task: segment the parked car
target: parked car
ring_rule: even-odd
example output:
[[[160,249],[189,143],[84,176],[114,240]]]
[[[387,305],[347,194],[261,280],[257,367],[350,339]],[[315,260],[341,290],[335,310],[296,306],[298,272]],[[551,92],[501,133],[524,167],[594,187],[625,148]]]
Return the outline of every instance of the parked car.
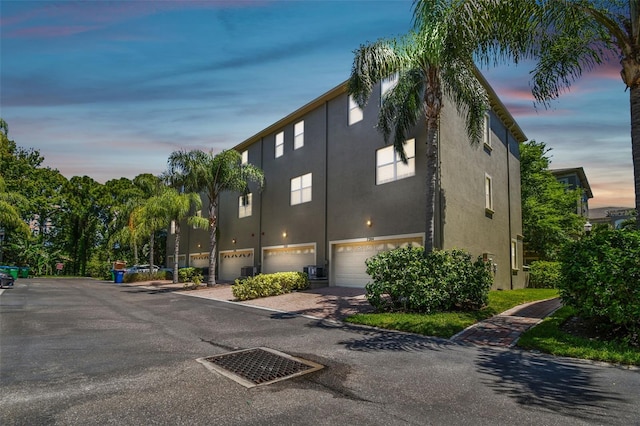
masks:
[[[14,285],[14,280],[15,280],[13,276],[7,273],[0,271],[0,288],[7,287],[13,287]]]

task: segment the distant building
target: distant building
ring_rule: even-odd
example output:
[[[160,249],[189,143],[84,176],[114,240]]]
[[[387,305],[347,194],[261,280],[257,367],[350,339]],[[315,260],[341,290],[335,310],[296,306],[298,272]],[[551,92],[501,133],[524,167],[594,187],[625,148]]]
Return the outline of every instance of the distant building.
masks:
[[[550,170],[559,182],[565,184],[569,190],[578,189],[582,189],[583,194],[578,203],[576,210],[578,214],[586,218],[589,218],[589,211],[588,200],[594,197],[583,168],[581,166],[576,168],[567,168]]]
[[[590,209],[589,220],[593,225],[598,224],[607,224],[617,230],[623,222],[635,217],[635,209],[626,207],[603,207],[603,208]]]

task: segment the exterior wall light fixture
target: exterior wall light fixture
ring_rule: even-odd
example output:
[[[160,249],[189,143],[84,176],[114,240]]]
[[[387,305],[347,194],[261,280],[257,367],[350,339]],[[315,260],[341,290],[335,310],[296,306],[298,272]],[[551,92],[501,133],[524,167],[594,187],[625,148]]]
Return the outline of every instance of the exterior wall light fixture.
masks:
[[[286,231],[282,233],[282,237],[285,238],[287,237],[287,232]]]
[[[371,219],[368,219],[366,222],[366,226],[368,227],[372,227],[372,223]]]

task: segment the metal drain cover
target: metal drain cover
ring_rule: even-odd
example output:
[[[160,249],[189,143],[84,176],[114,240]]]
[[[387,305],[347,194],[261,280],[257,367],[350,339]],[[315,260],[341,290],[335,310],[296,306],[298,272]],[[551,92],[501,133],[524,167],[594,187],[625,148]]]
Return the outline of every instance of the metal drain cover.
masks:
[[[286,354],[266,347],[260,347],[236,351],[209,357],[196,359],[207,367],[249,388],[261,385],[265,385],[310,373],[322,369],[322,365]]]

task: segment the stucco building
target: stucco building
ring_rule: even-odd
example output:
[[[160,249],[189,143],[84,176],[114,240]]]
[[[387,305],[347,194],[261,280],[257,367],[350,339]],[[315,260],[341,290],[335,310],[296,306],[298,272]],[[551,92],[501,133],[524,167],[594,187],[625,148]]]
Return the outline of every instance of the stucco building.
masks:
[[[375,127],[385,82],[375,90],[363,111],[351,100],[343,83],[236,146],[245,161],[261,168],[266,176],[264,189],[251,188],[251,194],[226,193],[220,196],[218,259],[218,280],[229,281],[250,272],[303,271],[306,267],[310,274],[325,279],[327,285],[364,287],[369,280],[363,261],[378,252],[409,245],[422,246],[424,242],[426,139],[424,124],[415,128],[405,142],[408,164],[402,163],[391,145],[387,145]],[[460,248],[491,261],[495,276],[494,289],[523,288],[519,144],[526,139],[518,125],[485,81],[491,96],[491,112],[487,114],[484,142],[477,146],[470,146],[463,119],[450,101],[445,102],[440,122],[439,143],[440,147],[435,246],[444,249]],[[208,266],[207,232],[184,227],[179,265],[202,267]],[[167,254],[172,262],[173,239],[169,235]]]

